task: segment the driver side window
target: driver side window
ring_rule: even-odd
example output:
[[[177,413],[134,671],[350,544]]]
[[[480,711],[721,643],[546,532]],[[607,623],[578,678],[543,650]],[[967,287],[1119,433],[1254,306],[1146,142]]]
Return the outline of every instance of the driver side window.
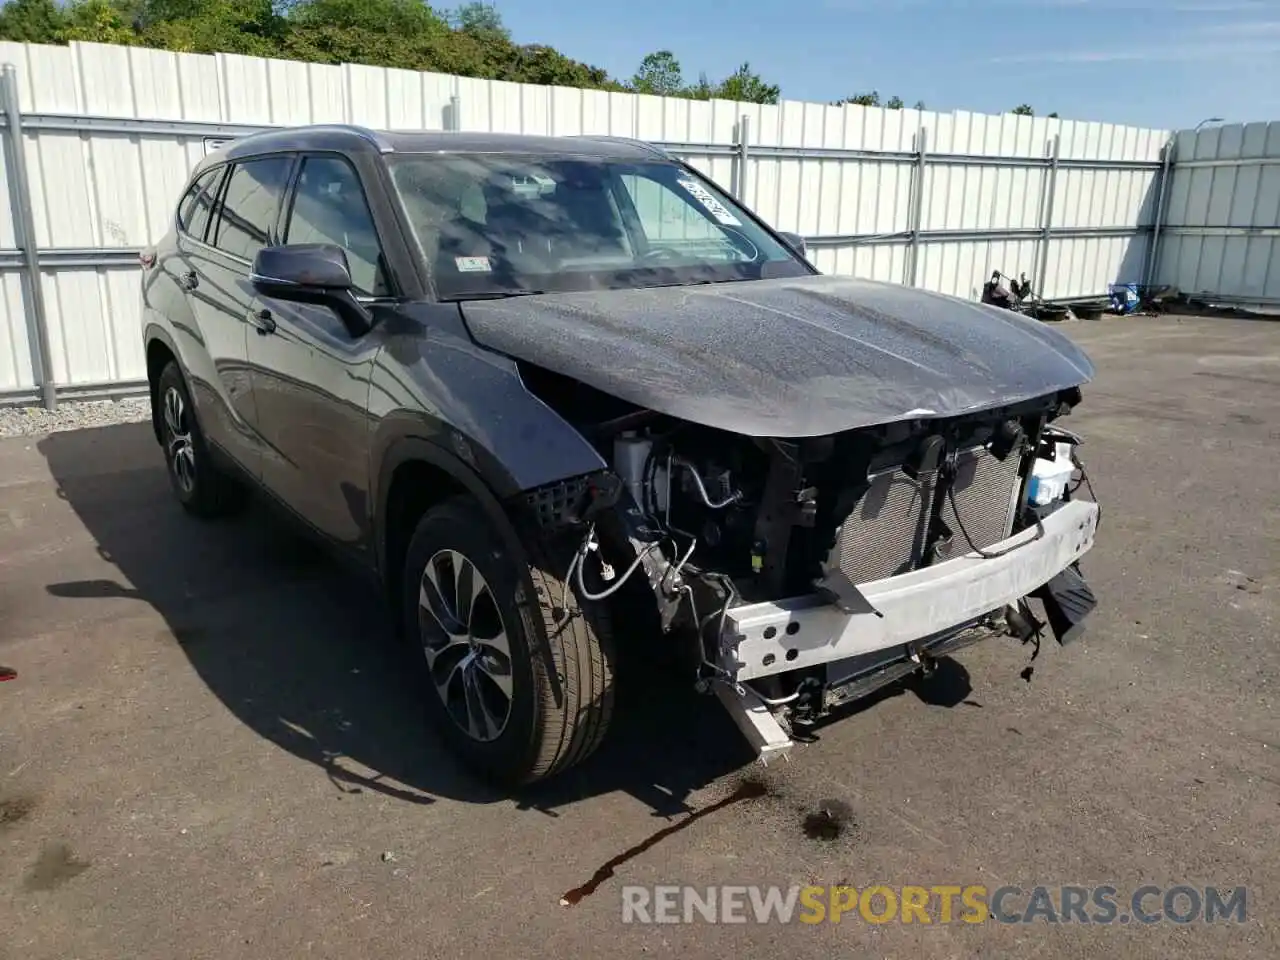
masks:
[[[331,156],[310,156],[304,158],[284,235],[284,244],[324,243],[338,245],[345,251],[355,291],[366,296],[390,296],[381,248],[371,213],[356,170],[344,159]]]

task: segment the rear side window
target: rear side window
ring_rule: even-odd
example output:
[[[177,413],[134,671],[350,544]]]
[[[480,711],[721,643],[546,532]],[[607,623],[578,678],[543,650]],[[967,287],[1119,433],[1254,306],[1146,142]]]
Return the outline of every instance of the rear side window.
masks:
[[[192,184],[179,205],[178,221],[179,229],[199,240],[203,240],[217,188],[223,168],[217,167],[204,173]]]
[[[262,247],[268,244],[281,198],[285,191],[292,161],[291,156],[272,156],[238,163],[233,166],[219,208],[215,235],[211,243],[219,249],[250,261]]]

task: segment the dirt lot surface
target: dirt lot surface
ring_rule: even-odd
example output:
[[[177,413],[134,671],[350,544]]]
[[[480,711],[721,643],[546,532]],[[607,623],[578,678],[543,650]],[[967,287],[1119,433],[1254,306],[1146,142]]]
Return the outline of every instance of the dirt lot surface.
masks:
[[[1049,641],[1036,659],[1011,641],[971,647],[932,688],[902,689],[820,731],[820,738],[764,772],[765,795],[722,806],[653,841],[573,908],[559,901],[612,859],[760,775],[715,702],[649,678],[624,690],[623,721],[601,755],[579,772],[518,800],[495,795],[462,775],[427,730],[373,594],[257,508],[233,523],[207,526],[184,517],[169,496],[159,454],[145,424],[110,427],[0,442],[0,662],[19,675],[0,686],[0,953],[13,960],[334,957],[732,955],[742,957],[1274,957],[1280,955],[1280,653],[1275,639],[1280,557],[1280,322],[1164,318],[1096,321],[1064,328],[1093,354],[1100,376],[1068,424],[1088,437],[1082,452],[1105,508],[1098,546],[1084,566],[1102,602],[1084,641],[1064,649]],[[1033,886],[1113,884],[1123,898],[1142,884],[1248,887],[1244,924],[871,924],[851,914],[838,925],[622,925],[623,884],[1018,885],[1005,910],[1020,913]],[[836,826],[813,829],[826,810]]]

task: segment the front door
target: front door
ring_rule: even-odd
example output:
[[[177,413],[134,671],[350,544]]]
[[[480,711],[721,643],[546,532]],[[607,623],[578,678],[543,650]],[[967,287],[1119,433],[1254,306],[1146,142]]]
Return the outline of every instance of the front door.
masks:
[[[323,534],[359,553],[370,550],[369,451],[371,425],[368,416],[369,379],[381,338],[378,330],[354,337],[331,308],[259,297],[251,306],[256,329],[248,338],[259,429],[265,444],[262,471],[263,484]],[[331,243],[345,250],[357,297],[374,299],[388,297],[391,292],[374,222],[357,172],[347,160],[333,153],[303,156],[281,230],[283,243]]]

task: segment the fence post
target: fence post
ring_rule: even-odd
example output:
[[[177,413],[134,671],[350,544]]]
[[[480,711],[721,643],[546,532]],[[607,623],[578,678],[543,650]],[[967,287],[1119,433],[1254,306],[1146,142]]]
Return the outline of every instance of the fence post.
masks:
[[[461,131],[460,96],[456,94],[450,96],[449,103],[449,114],[447,130],[451,132]]]
[[[739,202],[746,203],[748,174],[750,126],[750,116],[745,114],[740,116],[738,128],[738,136],[736,164],[736,175],[733,190],[734,196]]]
[[[1153,287],[1158,269],[1159,244],[1165,215],[1168,191],[1170,187],[1174,168],[1173,164],[1177,140],[1177,135],[1175,131],[1163,149],[1162,165],[1157,190],[1157,202],[1152,234],[1142,278],[1143,286]]]
[[[27,323],[33,336],[34,374],[38,379],[43,405],[49,411],[56,409],[57,400],[52,365],[52,358],[43,291],[22,128],[22,120],[16,70],[12,64],[5,64],[2,71],[7,179],[14,221],[15,239],[23,254]]]
[[[923,213],[924,183],[927,164],[927,128],[921,126],[918,131],[917,144],[917,156],[914,172],[914,179],[912,196],[909,283],[913,287],[918,285],[919,261]]]
[[[1037,267],[1038,277],[1033,281],[1042,299],[1047,295],[1047,273],[1056,191],[1056,185],[1060,162],[1060,149],[1061,139],[1060,134],[1055,134],[1053,142],[1051,161],[1047,172],[1043,207],[1044,217],[1041,229],[1039,260]]]

